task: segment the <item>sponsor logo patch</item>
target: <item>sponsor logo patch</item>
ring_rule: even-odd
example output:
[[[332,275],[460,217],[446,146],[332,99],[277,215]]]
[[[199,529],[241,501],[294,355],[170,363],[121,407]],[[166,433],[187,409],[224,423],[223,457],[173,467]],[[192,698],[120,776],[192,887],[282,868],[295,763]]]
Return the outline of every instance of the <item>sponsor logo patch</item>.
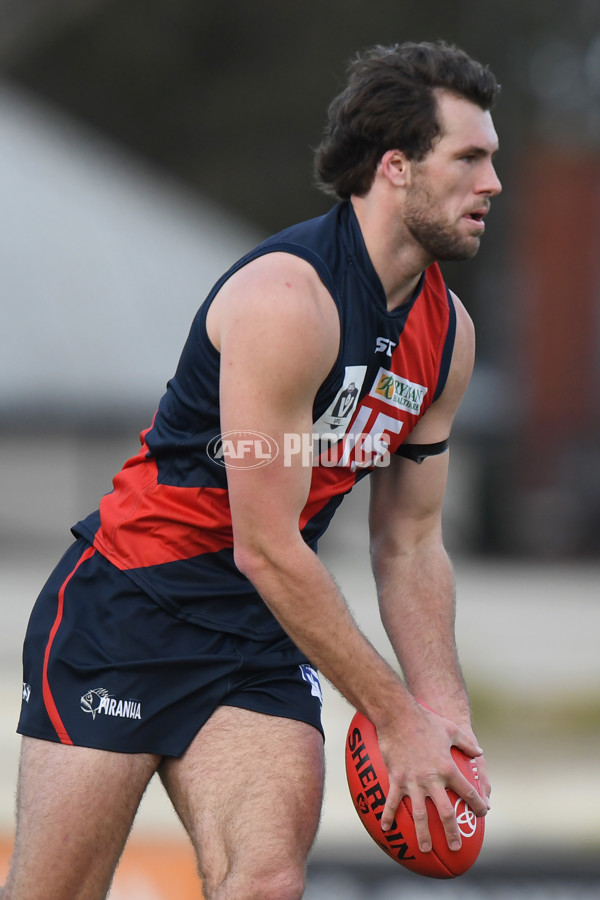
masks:
[[[391,405],[407,411],[415,415],[420,414],[423,401],[427,391],[427,387],[410,381],[384,368],[380,368],[369,395]]]

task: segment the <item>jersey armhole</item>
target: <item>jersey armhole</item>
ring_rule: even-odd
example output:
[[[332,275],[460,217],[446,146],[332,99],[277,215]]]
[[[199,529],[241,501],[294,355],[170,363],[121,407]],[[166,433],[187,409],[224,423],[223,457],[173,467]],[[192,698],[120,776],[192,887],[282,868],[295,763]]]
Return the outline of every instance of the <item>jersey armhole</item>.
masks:
[[[450,291],[446,288],[447,297],[449,312],[449,322],[443,349],[437,385],[432,402],[436,401],[442,393],[446,385],[451,363],[454,348],[456,333],[456,309]]]

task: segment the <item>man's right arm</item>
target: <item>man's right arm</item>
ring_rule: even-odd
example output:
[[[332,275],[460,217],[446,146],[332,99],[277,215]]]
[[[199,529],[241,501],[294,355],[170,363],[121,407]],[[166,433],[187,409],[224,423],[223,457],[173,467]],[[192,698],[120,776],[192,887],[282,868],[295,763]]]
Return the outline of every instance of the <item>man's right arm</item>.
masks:
[[[286,459],[282,451],[268,466],[228,467],[228,482],[236,565],[248,577],[289,636],[354,707],[361,710],[387,738],[388,766],[400,796],[435,793],[441,782],[462,794],[471,787],[452,762],[449,749],[459,733],[445,733],[450,724],[422,709],[409,694],[398,676],[359,631],[331,576],[301,537],[299,522],[309,494],[312,470],[299,453]],[[253,262],[230,279],[213,302],[207,322],[211,339],[221,354],[221,432],[258,431],[267,434],[283,450],[286,435],[312,435],[313,399],[336,359],[339,343],[339,319],[332,299],[308,264],[290,255],[274,253]]]

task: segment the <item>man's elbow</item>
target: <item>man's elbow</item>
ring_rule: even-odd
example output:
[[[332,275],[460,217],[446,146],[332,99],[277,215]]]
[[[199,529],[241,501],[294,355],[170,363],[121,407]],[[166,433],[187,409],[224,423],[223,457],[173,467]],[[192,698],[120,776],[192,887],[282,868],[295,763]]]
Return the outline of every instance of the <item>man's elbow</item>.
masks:
[[[251,581],[259,592],[271,585],[274,580],[286,575],[291,577],[301,571],[306,561],[304,555],[308,551],[300,535],[284,535],[283,530],[277,534],[250,534],[246,536],[234,535],[234,561],[237,569]]]
[[[238,570],[250,580],[254,583],[256,578],[268,567],[269,563],[267,555],[263,548],[255,543],[238,541],[234,543],[234,562]]]
[[[418,556],[428,555],[438,552],[445,553],[442,530],[439,522],[423,524],[423,527],[413,527],[409,529],[388,529],[371,535],[369,547],[371,560],[374,567],[385,562],[390,559],[408,559]]]

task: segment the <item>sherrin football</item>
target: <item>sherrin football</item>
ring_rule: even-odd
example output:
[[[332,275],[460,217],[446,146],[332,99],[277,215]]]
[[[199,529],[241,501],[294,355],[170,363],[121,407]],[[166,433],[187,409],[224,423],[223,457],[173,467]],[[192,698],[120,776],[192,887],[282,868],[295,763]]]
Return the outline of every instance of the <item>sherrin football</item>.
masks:
[[[427,799],[432,849],[429,853],[420,852],[417,842],[410,799],[405,797],[398,808],[392,828],[387,832],[382,831],[380,821],[389,787],[389,777],[379,748],[375,726],[358,711],[350,723],[346,740],[345,755],[346,773],[351,796],[360,820],[371,837],[391,858],[415,873],[433,878],[446,879],[462,875],[474,864],[480,852],[484,835],[484,818],[476,816],[463,799],[449,788],[448,793],[454,805],[463,846],[457,851],[450,850],[440,818],[432,801]],[[476,763],[454,746],[451,751],[455,761],[464,776],[481,791],[478,779]]]

